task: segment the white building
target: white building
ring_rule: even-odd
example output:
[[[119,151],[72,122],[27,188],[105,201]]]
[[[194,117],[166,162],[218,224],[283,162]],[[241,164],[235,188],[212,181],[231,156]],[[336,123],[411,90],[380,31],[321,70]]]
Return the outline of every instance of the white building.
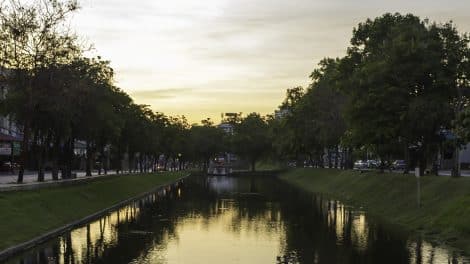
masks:
[[[291,113],[290,112],[288,109],[277,109],[279,110],[275,110],[274,115],[275,119],[280,119],[284,118]]]

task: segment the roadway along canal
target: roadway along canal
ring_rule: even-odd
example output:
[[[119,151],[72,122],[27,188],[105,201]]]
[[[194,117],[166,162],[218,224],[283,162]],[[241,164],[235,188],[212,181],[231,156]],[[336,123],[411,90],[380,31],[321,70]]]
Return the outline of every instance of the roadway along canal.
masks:
[[[52,240],[19,256],[10,259],[8,263],[20,264],[39,263],[113,263],[317,263],[465,263],[469,262],[456,253],[436,246],[420,239],[392,232],[378,222],[368,218],[362,211],[350,208],[337,201],[328,200],[318,195],[310,195],[297,190],[272,177],[216,177],[192,176],[179,185],[157,193]]]

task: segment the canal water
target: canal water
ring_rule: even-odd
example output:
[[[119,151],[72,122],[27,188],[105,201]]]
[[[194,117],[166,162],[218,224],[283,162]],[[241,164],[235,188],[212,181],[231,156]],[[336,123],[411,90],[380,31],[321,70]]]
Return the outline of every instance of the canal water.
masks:
[[[253,177],[229,177],[191,176],[180,183],[167,188],[54,239],[11,259],[7,263],[17,264],[76,263],[107,263],[111,264],[128,263],[305,263],[391,263],[395,264],[406,263],[420,264],[445,263],[470,263],[457,253],[422,240],[393,232],[367,216],[363,211],[346,206],[338,201],[326,199],[320,195],[307,194],[287,185],[274,177],[263,176]]]

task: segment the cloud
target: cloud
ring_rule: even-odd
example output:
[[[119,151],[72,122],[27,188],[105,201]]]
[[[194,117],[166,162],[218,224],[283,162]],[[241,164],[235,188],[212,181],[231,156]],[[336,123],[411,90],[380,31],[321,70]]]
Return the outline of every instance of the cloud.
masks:
[[[128,0],[82,0],[83,8],[76,17],[77,32],[96,44],[97,53],[110,60],[117,73],[118,85],[134,97],[136,102],[149,104],[168,114],[190,114],[188,119],[198,116],[218,117],[220,112],[235,111],[249,112],[253,111],[266,112],[274,109],[282,100],[286,89],[299,85],[308,86],[310,73],[321,58],[344,56],[354,26],[369,17],[375,17],[387,12],[415,13],[423,18],[427,17],[432,21],[444,22],[453,19],[461,31],[470,31],[470,18],[467,13],[470,8],[470,0],[448,0],[445,5],[438,1],[420,0],[355,0],[206,0],[202,1],[186,0],[144,0],[134,3]]]
[[[160,99],[168,99],[187,94],[187,93],[191,92],[191,89],[187,88],[173,88],[169,89],[163,89],[147,90],[135,91],[131,93],[131,97],[132,96],[139,99],[153,100]]]

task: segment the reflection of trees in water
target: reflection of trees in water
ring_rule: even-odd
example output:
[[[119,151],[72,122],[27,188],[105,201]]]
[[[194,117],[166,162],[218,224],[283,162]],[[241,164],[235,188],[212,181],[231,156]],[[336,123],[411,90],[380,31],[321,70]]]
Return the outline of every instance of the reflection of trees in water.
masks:
[[[298,261],[306,263],[408,263],[408,253],[406,241],[384,232],[381,227],[365,222],[363,215],[349,209],[337,201],[326,200],[320,195],[315,196],[294,190],[286,190],[285,194],[290,200],[281,203],[282,216],[286,227],[286,247],[283,254],[289,256],[293,252]]]
[[[455,264],[464,263],[469,263],[467,258],[466,260],[455,251],[456,250],[450,251],[447,249],[437,246],[436,244],[425,241],[420,237],[408,242],[408,247],[411,253],[410,263],[414,263],[419,264],[424,263],[428,264],[441,263]]]
[[[132,263],[146,262],[165,249],[171,239],[178,240],[177,227],[189,218],[199,220],[204,229],[208,229],[215,219],[225,219],[223,223],[227,231],[237,235],[244,232],[254,236],[281,234],[281,252],[277,262],[328,263],[439,263],[439,251],[431,250],[428,257],[422,257],[425,243],[420,242],[410,246],[405,239],[395,236],[375,223],[366,222],[364,215],[349,209],[339,202],[325,199],[321,196],[310,195],[279,183],[276,179],[263,177],[216,178],[217,184],[211,182],[215,178],[199,177],[191,177],[181,186],[163,191],[156,195],[151,195],[135,203],[61,237],[18,263],[51,263],[47,260],[54,259],[65,264],[78,262],[83,263]],[[449,257],[449,263],[457,263],[457,257]]]
[[[321,195],[310,195],[294,189],[283,193],[290,199],[281,201],[282,218],[285,223],[286,233],[286,241],[283,255],[292,262],[313,263],[410,263],[417,264],[424,263],[428,264],[441,263],[464,263],[463,259],[454,253],[425,242],[420,238],[415,239],[411,246],[407,238],[392,232],[377,222],[365,222],[364,214],[349,208],[337,201],[324,200]]]
[[[144,230],[139,228],[146,225],[146,219],[153,219],[147,215],[147,210],[157,206],[163,205],[168,201],[174,199],[174,191],[172,190],[162,195],[153,195],[123,208],[109,215],[107,215],[81,228],[69,232],[45,245],[26,254],[22,259],[16,260],[12,260],[11,263],[33,264],[40,263],[62,263],[66,264],[73,263],[127,263],[139,255],[141,251],[149,249],[153,238],[147,234],[132,234],[132,230]],[[170,232],[174,229],[171,222],[159,222],[160,227]],[[158,241],[158,231],[155,237]]]

